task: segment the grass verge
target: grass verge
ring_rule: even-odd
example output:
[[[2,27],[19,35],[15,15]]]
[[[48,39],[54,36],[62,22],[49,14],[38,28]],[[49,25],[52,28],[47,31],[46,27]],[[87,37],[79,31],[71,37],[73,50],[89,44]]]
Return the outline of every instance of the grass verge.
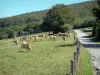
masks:
[[[80,53],[78,66],[77,69],[78,67],[77,71],[77,75],[92,75],[93,67],[92,68],[91,58],[88,53],[86,49],[83,47],[81,47],[81,52]]]

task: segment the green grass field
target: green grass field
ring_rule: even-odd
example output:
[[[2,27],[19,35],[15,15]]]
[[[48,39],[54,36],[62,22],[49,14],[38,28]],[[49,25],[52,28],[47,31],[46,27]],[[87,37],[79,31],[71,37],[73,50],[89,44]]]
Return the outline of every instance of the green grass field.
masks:
[[[49,39],[47,39],[40,41],[37,42],[31,41],[30,44],[32,48],[32,50],[30,51],[26,51],[20,52],[20,47],[21,43],[19,43],[16,47],[12,41],[12,39],[6,40],[7,39],[3,40],[0,40],[0,75],[66,75],[66,73],[70,73],[70,60],[73,59],[73,54],[76,49],[76,45],[75,47],[73,36],[71,37],[66,39],[66,41],[63,41],[61,37],[56,37],[58,38],[54,41],[53,41]],[[85,60],[84,58],[81,60]],[[87,58],[86,61],[88,61]],[[90,63],[88,62],[87,62],[88,64]]]

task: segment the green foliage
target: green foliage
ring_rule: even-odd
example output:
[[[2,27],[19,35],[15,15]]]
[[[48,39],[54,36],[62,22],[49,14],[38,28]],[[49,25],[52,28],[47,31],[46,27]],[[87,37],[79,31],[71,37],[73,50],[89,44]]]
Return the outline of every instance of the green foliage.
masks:
[[[97,31],[97,26],[96,21],[93,26],[92,35],[94,37],[95,37],[97,32],[96,29]]]
[[[100,25],[97,30],[97,36],[95,37],[98,37],[96,38],[100,40]]]
[[[3,39],[4,39],[8,38],[8,34],[7,34],[5,29],[1,28],[0,29],[0,40]]]
[[[18,36],[27,35],[25,34],[35,33],[43,31],[49,31],[53,30],[57,32],[61,31],[62,32],[66,32],[64,31],[68,30],[66,26],[67,23],[68,27],[73,27],[74,24],[74,28],[84,27],[91,26],[92,26],[92,21],[94,22],[95,17],[93,15],[91,11],[94,7],[98,7],[96,2],[94,1],[86,1],[88,2],[84,2],[76,4],[68,5],[58,4],[54,6],[50,9],[45,10],[36,12],[33,12],[22,14],[15,16],[4,18],[0,18],[0,28],[4,28],[2,30],[2,34],[0,31],[0,35],[2,35],[0,38],[13,37],[14,35]],[[3,31],[6,34],[4,35],[3,35]]]
[[[69,33],[72,29],[73,28],[72,25],[68,24],[67,24],[60,26],[59,30],[61,31],[59,32],[64,32],[69,31]]]
[[[86,1],[88,2],[84,2],[77,4],[73,4],[69,6],[74,10],[75,15],[76,14],[77,14],[77,18],[75,18],[74,23],[74,28],[79,28],[88,27],[93,25],[92,22],[94,22],[95,18],[92,13],[92,9],[95,7],[97,7],[97,3],[94,1]]]
[[[30,34],[40,32],[41,31],[40,26],[42,24],[35,22],[31,22],[33,23],[28,23],[28,24],[24,29],[24,31],[26,31],[30,33]]]
[[[66,5],[62,4],[58,4],[54,6],[53,5],[52,9],[50,9],[46,16],[44,20],[44,24],[49,26],[45,26],[48,27],[49,27],[51,31],[52,30],[56,33],[61,31],[57,30],[61,27],[64,28],[65,27],[64,24],[67,24],[65,23],[72,25],[73,23],[73,19],[74,21],[75,16],[72,11],[70,7]]]
[[[95,36],[99,41],[100,39],[100,1],[98,0],[94,0],[98,3],[98,7],[96,7],[93,9],[93,13],[96,18],[96,21],[93,27],[93,30],[92,35]]]
[[[98,21],[96,21],[96,27],[95,32],[96,30],[96,37],[99,41],[100,39],[100,20]]]
[[[77,28],[82,27],[80,28],[88,27],[92,27],[95,21],[94,22],[95,18],[96,17],[90,16],[86,16],[88,17],[82,18],[79,17],[74,20],[74,28]]]
[[[14,30],[9,28],[7,29],[8,37],[8,38],[13,37],[17,35],[17,32]]]

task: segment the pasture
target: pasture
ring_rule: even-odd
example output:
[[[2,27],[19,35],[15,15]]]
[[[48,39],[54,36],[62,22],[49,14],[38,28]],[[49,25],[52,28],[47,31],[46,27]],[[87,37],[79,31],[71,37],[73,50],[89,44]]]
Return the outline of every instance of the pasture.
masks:
[[[71,38],[66,38],[65,42],[64,40],[63,42],[62,37],[57,37],[57,39],[55,40],[50,40],[49,38],[44,40],[35,42],[31,40],[30,43],[30,45],[32,49],[31,51],[24,51],[26,50],[20,51],[21,42],[16,45],[14,45],[13,41],[12,43],[12,39],[4,40],[0,40],[0,75],[65,75],[70,72],[70,60],[73,59],[73,54],[76,49],[76,48],[73,36],[69,37]]]

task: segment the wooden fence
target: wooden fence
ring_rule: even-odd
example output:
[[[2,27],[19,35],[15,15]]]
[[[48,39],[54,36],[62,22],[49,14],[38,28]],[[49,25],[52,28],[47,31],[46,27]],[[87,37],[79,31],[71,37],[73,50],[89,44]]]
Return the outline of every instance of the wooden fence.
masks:
[[[80,52],[80,41],[78,41],[77,45],[76,52],[74,52],[74,54],[73,61],[72,59],[70,63],[71,63],[70,69],[70,73],[65,75],[75,75],[75,74],[77,70],[78,60]]]

